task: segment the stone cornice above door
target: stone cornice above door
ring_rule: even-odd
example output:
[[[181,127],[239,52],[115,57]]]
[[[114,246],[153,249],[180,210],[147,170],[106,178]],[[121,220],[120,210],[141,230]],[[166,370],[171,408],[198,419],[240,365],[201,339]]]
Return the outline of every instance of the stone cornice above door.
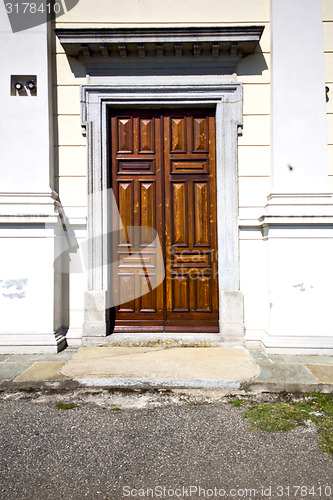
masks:
[[[137,27],[129,28],[62,28],[54,30],[67,55],[78,59],[85,65],[87,74],[105,74],[112,69],[125,70],[129,72],[137,70],[139,65],[141,69],[150,69],[165,67],[176,72],[196,69],[202,72],[209,69],[230,74],[236,72],[237,65],[240,59],[254,53],[264,30],[264,26],[211,26],[207,27],[159,27],[141,28]]]

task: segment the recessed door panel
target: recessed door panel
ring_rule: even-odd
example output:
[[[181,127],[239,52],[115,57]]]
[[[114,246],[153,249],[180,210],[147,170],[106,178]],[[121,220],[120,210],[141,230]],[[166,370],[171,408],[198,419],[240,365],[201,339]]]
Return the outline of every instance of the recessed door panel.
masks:
[[[118,147],[118,152],[129,153],[133,151],[133,117],[118,117],[117,122]]]
[[[172,226],[172,243],[184,246],[188,246],[187,227],[186,222],[187,200],[187,187],[186,182],[176,182],[172,184],[172,193],[171,208],[172,216],[171,214]]]
[[[154,135],[154,118],[140,118],[139,123],[139,137],[140,141],[139,146],[139,151],[142,153],[154,153],[154,142],[155,144]]]
[[[194,242],[193,240],[194,246],[198,246],[209,245],[209,214],[208,191],[208,182],[193,182],[194,196]]]

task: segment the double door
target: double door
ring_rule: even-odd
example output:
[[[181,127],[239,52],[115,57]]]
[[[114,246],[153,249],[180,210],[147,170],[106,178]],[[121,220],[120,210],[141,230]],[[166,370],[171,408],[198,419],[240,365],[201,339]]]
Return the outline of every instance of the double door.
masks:
[[[112,249],[119,263],[111,286],[121,295],[122,290],[131,290],[131,299],[116,307],[115,331],[130,332],[136,331],[149,332],[218,332],[217,220],[216,203],[215,142],[215,118],[213,110],[122,110],[110,115],[110,182],[118,207],[126,237],[113,242]],[[155,288],[154,277],[158,275],[157,265],[161,266],[161,261],[156,258],[156,245],[149,238],[149,230],[135,230],[144,227],[154,228],[158,235],[163,256],[162,263],[165,268],[165,279]]]

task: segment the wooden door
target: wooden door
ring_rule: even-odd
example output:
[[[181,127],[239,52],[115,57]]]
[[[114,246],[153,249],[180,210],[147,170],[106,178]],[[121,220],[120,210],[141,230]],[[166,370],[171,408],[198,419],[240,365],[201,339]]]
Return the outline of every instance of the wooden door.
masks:
[[[110,179],[123,224],[127,227],[149,226],[156,229],[163,249],[166,274],[163,284],[140,297],[140,285],[146,281],[144,268],[150,269],[149,274],[154,274],[154,252],[147,247],[142,250],[143,260],[132,260],[130,266],[123,264],[119,266],[117,279],[112,282],[112,287],[132,287],[137,298],[117,307],[115,331],[218,332],[217,234],[216,211],[215,132],[215,116],[212,110],[179,110],[175,112],[166,110],[128,110],[111,114],[111,124]],[[119,256],[141,244],[128,233],[124,241],[117,241],[113,249]]]

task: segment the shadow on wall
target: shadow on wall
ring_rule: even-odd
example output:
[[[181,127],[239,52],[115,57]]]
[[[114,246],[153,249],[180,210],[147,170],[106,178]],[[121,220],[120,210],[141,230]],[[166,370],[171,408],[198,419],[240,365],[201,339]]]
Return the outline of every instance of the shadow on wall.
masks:
[[[237,67],[237,73],[239,76],[256,75],[261,75],[264,71],[268,69],[268,68],[263,52],[259,52],[250,55],[240,61]]]
[[[193,57],[183,57],[180,61],[176,61],[172,58],[166,57],[157,59],[147,57],[145,60],[129,57],[125,59],[112,58],[110,62],[106,62],[86,68],[83,62],[74,57],[68,56],[68,60],[72,73],[78,78],[85,78],[87,74],[94,76],[142,76],[146,75],[155,76],[188,75],[230,75],[234,73],[235,69],[234,65],[226,65],[227,59],[218,60],[212,57],[203,57],[193,63]],[[236,72],[239,76],[254,75],[260,75],[268,68],[263,52],[258,52],[241,59],[238,64]]]
[[[72,72],[75,76],[77,78],[85,78],[86,76],[86,72],[84,64],[80,62],[80,61],[73,57],[67,56],[68,61]]]
[[[53,139],[53,153],[51,157],[50,168],[50,186],[55,192],[59,194],[59,156],[58,147],[59,143],[58,124],[58,104],[57,85],[51,85],[49,91],[51,95],[52,101],[52,108],[53,120],[51,126],[52,130],[51,131]],[[56,49],[56,37],[53,31],[51,31],[50,43],[51,47],[50,48],[52,53],[51,64],[52,82],[58,82],[57,78]]]

